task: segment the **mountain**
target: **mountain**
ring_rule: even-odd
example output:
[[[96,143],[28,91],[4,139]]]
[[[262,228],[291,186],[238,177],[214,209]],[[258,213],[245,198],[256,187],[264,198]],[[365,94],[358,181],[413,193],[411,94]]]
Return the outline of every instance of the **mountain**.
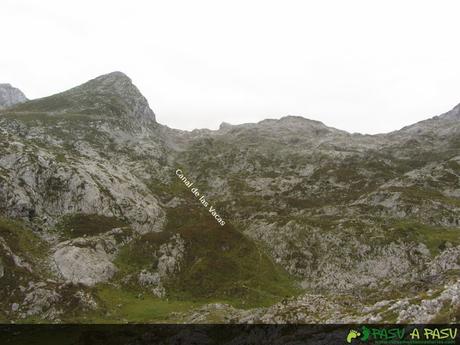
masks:
[[[23,93],[18,89],[13,87],[9,84],[0,84],[0,109],[2,109],[27,101],[27,99]]]
[[[159,124],[144,97],[126,75],[116,71],[59,94],[22,103],[0,111],[0,277],[0,321],[107,322],[239,322],[243,323],[390,322],[458,322],[460,315],[460,130],[459,105],[449,112],[390,133],[375,135],[351,134],[296,115],[243,125],[222,124],[218,130],[179,131]]]
[[[132,83],[130,78],[120,72],[113,72],[96,78],[74,88],[58,94],[34,100],[17,105],[11,111],[17,113],[44,113],[55,117],[69,115],[89,116],[100,119],[115,120],[126,123],[131,126],[139,126],[156,124],[154,112],[150,108],[146,99]]]

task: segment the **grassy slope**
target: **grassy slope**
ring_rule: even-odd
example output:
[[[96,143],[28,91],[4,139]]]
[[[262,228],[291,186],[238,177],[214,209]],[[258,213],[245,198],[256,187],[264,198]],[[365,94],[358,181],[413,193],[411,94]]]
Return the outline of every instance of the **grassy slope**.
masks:
[[[0,247],[0,261],[4,269],[4,275],[0,280],[0,322],[7,321],[7,315],[3,312],[11,309],[11,304],[17,302],[17,289],[18,285],[27,286],[28,282],[36,276],[40,276],[47,278],[49,273],[44,266],[42,266],[49,250],[48,245],[37,237],[31,230],[26,227],[20,222],[8,220],[0,217],[0,236],[6,243],[13,253],[32,265],[33,270],[32,273],[23,268],[18,267],[10,256]]]
[[[409,242],[424,243],[430,251],[433,256],[440,254],[446,248],[448,244],[455,246],[460,245],[460,228],[453,228],[435,227],[420,223],[414,220],[408,220],[400,220],[394,222],[388,237],[391,239],[398,239]]]
[[[104,233],[113,229],[114,228],[121,228],[129,226],[125,221],[114,217],[110,217],[94,214],[70,214],[63,217],[60,222],[56,227],[64,239],[86,236],[92,236]]]
[[[98,312],[79,320],[83,322],[160,322],[165,321],[174,322],[174,312],[183,312],[203,304],[215,302],[228,303],[236,307],[246,308],[271,305],[288,296],[296,295],[300,292],[294,280],[283,269],[276,265],[250,240],[228,223],[222,228],[200,203],[191,195],[190,191],[175,182],[168,189],[174,190],[174,194],[185,199],[186,203],[179,207],[168,209],[166,229],[160,233],[149,233],[122,249],[117,258],[116,265],[120,270],[116,279],[120,280],[128,274],[136,274],[142,269],[148,269],[155,265],[155,250],[177,233],[186,241],[186,255],[179,273],[165,283],[168,292],[166,300],[154,297],[144,290],[136,283],[124,284],[122,290],[108,284],[96,288],[98,297],[104,306],[104,313]]]
[[[80,315],[69,322],[88,323],[124,323],[128,322],[143,323],[148,323],[177,322],[171,313],[178,312],[185,312],[195,307],[199,306],[199,303],[169,299],[162,299],[147,295],[142,295],[142,297],[135,291],[127,289],[121,289],[108,284],[99,286],[96,289],[97,296],[100,302],[102,302],[103,308],[91,313]]]
[[[209,215],[204,207],[196,206],[200,209],[187,207],[172,209],[170,217],[175,220],[188,219],[187,224],[182,225],[171,222],[166,230],[173,231],[173,227],[189,244],[186,254],[185,264],[179,275],[168,284],[172,290],[172,295],[182,299],[219,301],[223,300],[239,307],[252,307],[272,304],[282,298],[296,293],[292,278],[279,267],[274,264],[257,246],[228,223],[222,227]],[[190,224],[189,219],[197,219],[194,223]]]

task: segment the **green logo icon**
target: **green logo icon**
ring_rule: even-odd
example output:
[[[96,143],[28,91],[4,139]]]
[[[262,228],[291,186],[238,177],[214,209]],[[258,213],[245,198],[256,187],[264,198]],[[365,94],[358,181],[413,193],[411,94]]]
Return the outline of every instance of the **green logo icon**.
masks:
[[[360,340],[363,341],[367,341],[369,338],[371,332],[369,328],[365,326],[362,326],[361,331],[362,332],[355,330],[350,330],[347,336],[347,342],[350,343],[354,340],[353,339],[357,338],[360,336],[361,336]]]
[[[354,330],[350,330],[347,336],[347,343],[351,343],[353,339],[354,339],[360,336],[362,334],[358,331]]]
[[[369,337],[371,332],[370,329],[365,326],[362,326],[362,335],[361,340],[363,341],[367,341]]]
[[[457,336],[458,328],[429,328],[425,327],[420,330],[418,328],[414,328],[409,334],[404,327],[393,328],[385,327],[372,327],[362,326],[356,330],[349,330],[346,340],[348,344],[351,344],[355,339],[359,341],[356,344],[373,340],[381,344],[390,344],[403,341],[408,344],[425,344],[429,343],[444,344],[454,344],[454,340]]]

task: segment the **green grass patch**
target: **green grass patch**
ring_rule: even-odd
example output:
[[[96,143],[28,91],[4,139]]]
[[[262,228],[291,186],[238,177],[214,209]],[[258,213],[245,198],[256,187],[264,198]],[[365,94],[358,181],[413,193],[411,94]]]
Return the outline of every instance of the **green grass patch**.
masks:
[[[170,300],[187,301],[200,304],[218,302],[228,303],[236,307],[246,308],[272,305],[286,297],[294,296],[300,293],[297,283],[284,269],[273,263],[266,253],[252,241],[227,222],[225,226],[220,226],[207,210],[190,194],[188,198],[185,193],[186,204],[176,208],[168,209],[166,229],[160,233],[148,233],[135,240],[120,251],[115,263],[119,269],[119,278],[127,274],[135,274],[144,269],[156,270],[158,262],[155,252],[161,245],[170,241],[171,237],[178,233],[184,241],[186,248],[180,271],[163,281],[167,291],[167,296]],[[141,288],[135,282],[124,286],[132,291],[141,292]]]
[[[431,226],[408,220],[404,220],[402,221],[398,221],[393,224],[393,230],[389,235],[394,239],[400,239],[406,241],[412,241],[425,244],[430,251],[430,253],[434,256],[438,254],[445,249],[448,242],[455,246],[460,244],[460,229],[456,228],[447,228]]]
[[[402,198],[411,203],[416,205],[424,202],[422,201],[429,200],[438,201],[447,204],[460,207],[460,199],[445,196],[437,190],[432,188],[421,188],[414,186],[409,187],[393,187],[389,188],[390,191],[397,192],[401,192]]]
[[[247,307],[266,306],[277,302],[285,297],[295,295],[299,292],[293,279],[280,267],[274,264],[264,252],[252,241],[238,231],[228,222],[222,228],[212,217],[202,205],[187,205],[187,207],[172,209],[168,215],[167,231],[179,233],[186,242],[187,246],[184,263],[179,274],[167,283],[171,295],[178,299],[218,301],[226,301],[237,307]]]
[[[0,264],[2,265],[3,275],[0,279],[0,321],[5,320],[9,318],[7,311],[11,310],[11,304],[18,302],[19,297],[18,285],[27,286],[27,282],[36,279],[39,275],[43,280],[52,276],[47,265],[47,256],[49,252],[49,248],[48,244],[35,235],[30,228],[26,227],[22,222],[4,219],[0,217],[0,236],[12,252],[30,265],[31,271],[26,268],[18,266],[12,256],[0,246]]]
[[[162,299],[157,298],[144,294],[141,299],[137,292],[124,290],[108,285],[103,285],[98,288],[96,293],[99,299],[102,303],[104,312],[96,312],[93,314],[88,314],[84,319],[80,318],[78,322],[89,323],[112,323],[135,322],[145,323],[158,322],[173,322],[174,318],[170,314],[174,312],[186,312],[199,305],[189,301],[185,301]]]
[[[0,217],[0,236],[5,239],[6,242],[10,248],[15,254],[28,258],[33,262],[38,258],[44,258],[50,247],[21,222],[19,221],[10,220]]]
[[[69,238],[81,237],[85,235],[90,236],[96,235],[107,232],[114,228],[128,227],[128,223],[121,219],[114,217],[110,217],[94,214],[71,214],[63,217],[57,227],[64,237]]]

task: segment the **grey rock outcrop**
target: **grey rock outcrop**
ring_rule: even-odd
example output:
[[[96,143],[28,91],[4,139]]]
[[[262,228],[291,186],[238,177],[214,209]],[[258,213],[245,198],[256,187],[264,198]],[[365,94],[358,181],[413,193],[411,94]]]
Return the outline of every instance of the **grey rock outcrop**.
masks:
[[[104,282],[110,279],[115,274],[117,270],[115,266],[110,260],[106,252],[100,249],[82,248],[70,245],[66,246],[63,246],[54,253],[54,257],[57,267],[64,278],[74,283],[80,283],[88,286],[92,286],[99,282]]]
[[[158,297],[163,297],[167,294],[163,283],[177,274],[180,270],[184,259],[185,249],[185,242],[180,235],[174,235],[168,242],[161,245],[155,253],[155,257],[157,262],[155,271],[151,271],[144,269],[138,274],[138,281],[140,285],[146,288],[154,295]]]
[[[112,262],[119,248],[115,235],[120,234],[120,229],[115,229],[103,235],[84,238],[78,238],[71,240],[62,242],[57,245],[53,255],[53,257],[57,270],[65,280],[76,284],[80,283],[87,286],[93,286],[98,283],[108,281],[117,272],[117,268]]]
[[[0,110],[6,108],[28,101],[26,97],[21,90],[11,86],[10,84],[4,83],[0,85]]]

